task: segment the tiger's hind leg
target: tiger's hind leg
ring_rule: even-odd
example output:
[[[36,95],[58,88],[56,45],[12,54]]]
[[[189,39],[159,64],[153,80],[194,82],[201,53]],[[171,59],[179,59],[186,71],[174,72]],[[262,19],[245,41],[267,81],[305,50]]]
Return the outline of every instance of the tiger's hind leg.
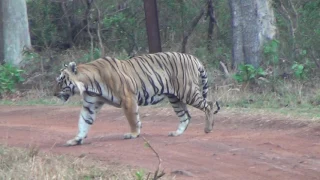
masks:
[[[213,115],[217,113],[217,112],[220,108],[217,103],[217,111],[214,111],[213,108],[214,107],[212,102],[205,99],[204,99],[200,93],[201,92],[196,92],[192,99],[191,98],[189,103],[188,101],[188,104],[204,112],[205,112],[206,118],[205,126],[204,131],[206,133],[208,133],[212,131],[214,124],[214,122]]]
[[[138,106],[137,101],[133,98],[128,97],[123,101],[123,105],[122,107],[124,111],[124,113],[127,119],[130,126],[131,132],[129,133],[124,134],[124,139],[131,139],[136,138],[140,135],[141,123],[139,116],[138,110]]]
[[[177,130],[169,133],[169,136],[178,136],[182,134],[187,128],[190,122],[191,118],[191,117],[188,111],[186,104],[180,101],[177,97],[171,95],[169,96],[168,97],[169,101],[171,104],[175,112],[180,119],[180,122],[178,126]]]

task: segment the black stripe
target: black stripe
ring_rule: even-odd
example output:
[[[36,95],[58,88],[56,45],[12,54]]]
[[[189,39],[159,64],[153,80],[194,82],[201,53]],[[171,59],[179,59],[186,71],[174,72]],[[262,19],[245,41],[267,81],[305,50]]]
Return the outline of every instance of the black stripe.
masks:
[[[94,113],[89,107],[83,106],[89,113],[90,114],[94,114]]]
[[[185,121],[190,120],[188,118],[186,119],[181,121],[180,119],[180,123],[183,122],[187,122]],[[184,129],[186,130],[188,126]]]
[[[185,115],[185,111],[182,115],[178,115],[179,118],[183,117]]]
[[[92,125],[93,123],[93,119],[91,118],[88,119],[84,118],[82,114],[81,115],[83,119],[87,124]]]
[[[102,90],[100,85],[98,81],[96,80],[94,80],[94,81],[96,85],[96,87],[99,93],[99,95],[102,95]]]
[[[138,92],[138,104],[139,106],[143,104],[143,100],[140,94],[140,92]]]
[[[177,114],[178,114],[186,110],[179,110],[174,112]]]
[[[179,102],[180,100],[177,98],[169,98],[169,102],[174,104]]]

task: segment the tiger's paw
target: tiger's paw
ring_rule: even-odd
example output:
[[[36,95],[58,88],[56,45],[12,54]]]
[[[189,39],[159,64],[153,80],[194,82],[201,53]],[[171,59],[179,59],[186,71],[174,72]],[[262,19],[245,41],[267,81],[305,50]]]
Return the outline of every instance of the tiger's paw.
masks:
[[[139,134],[137,133],[127,133],[125,134],[124,135],[124,139],[133,139],[139,137]]]
[[[205,133],[209,133],[212,132],[213,127],[206,127],[204,130]]]
[[[212,131],[214,124],[214,120],[213,122],[212,116],[209,116],[208,118],[207,116],[206,123],[204,130],[205,133],[210,133]]]
[[[182,135],[178,133],[175,131],[171,131],[173,132],[169,132],[168,136],[173,137],[175,137],[180,135]]]
[[[79,145],[83,144],[83,139],[81,139],[77,137],[75,138],[70,140],[66,142],[66,146],[72,146]]]

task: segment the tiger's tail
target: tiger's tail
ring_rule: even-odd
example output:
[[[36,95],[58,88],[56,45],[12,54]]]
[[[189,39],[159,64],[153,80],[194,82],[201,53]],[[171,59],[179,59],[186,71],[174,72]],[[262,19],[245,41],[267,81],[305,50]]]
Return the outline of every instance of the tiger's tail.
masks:
[[[202,65],[199,69],[201,79],[202,83],[202,90],[203,88],[202,95],[205,100],[207,97],[208,90],[209,88],[208,83],[208,79],[207,74],[203,66]],[[212,113],[214,114],[218,113],[219,109],[220,111],[220,106],[218,102],[218,101],[215,102],[217,109]],[[211,109],[213,109],[213,102],[208,102],[209,106],[210,104]]]
[[[207,98],[208,88],[209,88],[208,83],[208,79],[207,74],[203,66],[202,65],[199,69],[201,79],[202,83],[202,95],[205,100]]]

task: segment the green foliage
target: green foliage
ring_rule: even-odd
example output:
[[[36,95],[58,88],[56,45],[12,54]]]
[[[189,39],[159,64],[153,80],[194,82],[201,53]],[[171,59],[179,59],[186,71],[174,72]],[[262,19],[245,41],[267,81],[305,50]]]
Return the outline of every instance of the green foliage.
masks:
[[[38,53],[27,51],[26,50],[23,54],[23,59],[24,63],[34,62],[35,63],[39,63],[41,59],[41,57]]]
[[[95,47],[92,53],[90,52],[86,54],[81,58],[76,62],[79,62],[84,63],[92,61],[101,57],[101,53],[100,49],[96,48]]]
[[[291,69],[293,70],[295,77],[297,77],[299,79],[305,79],[307,76],[306,77],[307,71],[304,65],[297,62],[296,62],[292,65]]]
[[[141,170],[135,172],[136,178],[136,180],[143,180],[145,175],[145,173],[143,169],[139,169]]]
[[[266,44],[265,45],[263,49],[263,50],[265,57],[266,55],[267,61],[271,61],[272,64],[278,64],[279,62],[279,57],[278,50],[280,42],[279,41],[274,39],[275,40],[272,40]]]
[[[102,27],[107,32],[102,34],[107,43],[108,49],[114,52],[120,52],[124,50],[129,54],[141,47],[141,46],[146,47],[147,45],[146,39],[145,24],[140,21],[139,19],[144,17],[144,13],[135,13],[143,11],[143,1],[133,1],[128,7],[123,9],[116,13],[112,13],[104,15],[101,21]],[[102,7],[107,6],[110,12],[114,12],[112,11],[118,10],[114,3],[109,5],[106,5],[105,1],[100,1]]]
[[[21,74],[23,71],[14,66],[10,64],[5,64],[0,66],[0,95],[3,93],[16,91],[15,90],[17,83],[23,82],[24,80],[21,75]]]
[[[87,49],[90,45],[90,38],[87,27],[87,4],[80,1],[68,1],[62,2],[43,0],[31,0],[27,2],[28,15],[32,42],[34,49],[52,48],[59,51],[64,50],[72,45],[74,48]],[[94,47],[98,47],[97,25],[98,15],[98,7],[101,15],[101,37],[102,41],[105,46],[107,51],[117,54],[125,50],[129,57],[136,52],[140,54],[148,52],[148,46],[145,25],[145,16],[143,12],[143,1],[122,1],[110,0],[108,1],[98,0],[93,1],[98,6],[92,5],[89,12],[90,30],[93,40]],[[192,19],[198,15],[206,3],[202,1],[180,1],[162,0],[158,1],[159,23],[163,51],[179,51],[182,38],[191,25]],[[231,38],[230,17],[228,1],[224,0],[215,2],[215,14],[219,23],[219,28],[214,27],[213,48],[213,52],[209,52],[207,45],[208,18],[203,17],[191,35],[188,42],[188,53],[194,54],[197,48],[205,55],[204,59],[209,63],[215,63],[210,67],[218,65],[217,60],[221,59],[226,62],[230,61]],[[83,62],[89,59],[84,57]],[[91,57],[90,53],[87,57]]]
[[[319,11],[320,5],[320,0],[305,1],[297,0],[285,1],[281,1],[283,6],[286,10],[286,14],[281,8],[275,8],[277,26],[279,33],[278,39],[281,43],[278,50],[280,58],[286,61],[278,69],[291,69],[294,73],[297,78],[300,79],[310,78],[309,74],[319,75],[318,70],[315,63],[320,55],[320,15]],[[291,22],[289,21],[288,16],[290,17]],[[308,70],[306,73],[306,69]]]
[[[109,17],[109,16],[104,17],[104,19],[102,21],[103,26],[107,27],[105,28],[112,27],[118,27],[123,23],[126,21],[126,17],[125,17],[124,13],[119,13],[114,15]]]
[[[123,50],[123,51],[116,54],[113,56],[120,60],[126,60],[130,59],[130,57],[127,52]]]
[[[244,82],[248,82],[252,81],[257,78],[261,76],[265,76],[266,74],[266,73],[261,67],[257,68],[256,68],[250,64],[240,64],[238,67],[238,73],[236,73],[233,77],[236,81],[240,83]]]
[[[34,0],[30,1],[27,1],[28,16],[29,20],[32,43],[35,47],[43,47],[47,48],[51,46],[51,44],[57,42],[58,38],[56,38],[60,36],[58,30],[58,18],[61,11],[58,3],[53,3],[47,0]]]

